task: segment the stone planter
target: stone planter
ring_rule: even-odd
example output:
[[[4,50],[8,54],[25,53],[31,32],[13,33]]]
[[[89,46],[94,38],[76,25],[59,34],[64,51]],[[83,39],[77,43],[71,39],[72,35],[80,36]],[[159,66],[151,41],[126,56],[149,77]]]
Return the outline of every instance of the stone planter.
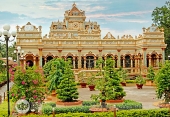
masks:
[[[120,103],[124,102],[124,99],[119,99],[121,100],[106,100],[106,103]]]
[[[122,87],[123,86],[126,86],[126,82],[121,82]]]
[[[95,85],[90,85],[88,86],[90,91],[95,91]]]
[[[82,105],[82,101],[78,100],[76,100],[72,102],[68,102],[58,101],[56,103],[57,105],[66,106],[75,106]]]
[[[52,90],[51,96],[54,97],[56,97],[56,90]]]
[[[144,84],[136,84],[137,88],[138,89],[142,89],[143,85]]]
[[[82,88],[86,88],[87,83],[80,83],[81,87]]]

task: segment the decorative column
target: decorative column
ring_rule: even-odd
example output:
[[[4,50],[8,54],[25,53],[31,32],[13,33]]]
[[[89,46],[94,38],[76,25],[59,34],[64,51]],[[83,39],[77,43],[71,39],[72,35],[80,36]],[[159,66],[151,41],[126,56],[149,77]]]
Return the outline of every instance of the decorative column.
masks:
[[[84,58],[84,69],[86,69],[86,55]]]
[[[136,54],[135,56],[135,72],[137,72],[138,66],[138,58]]]
[[[102,50],[99,50],[99,58],[102,58]]]
[[[106,62],[107,58],[108,57],[104,56],[104,64],[106,67]]]
[[[33,63],[35,67],[36,65],[36,57],[33,57]]]
[[[149,68],[151,65],[151,57],[150,53],[148,57],[149,61]]]
[[[75,57],[73,57],[73,69],[75,69]]]
[[[162,64],[164,64],[165,60],[165,48],[162,48]]]
[[[122,50],[118,49],[117,52],[118,50],[118,55],[117,64],[117,68],[121,67],[120,66],[120,51]]]
[[[78,69],[81,69],[81,51],[83,50],[78,50]]]
[[[122,57],[123,61],[123,68],[125,68],[125,56]]]
[[[140,70],[141,65],[142,67],[141,62],[141,58],[142,57],[138,56],[138,60],[137,65],[138,63],[138,68],[137,72],[141,71]]]
[[[159,55],[156,55],[156,67],[159,67]]]
[[[146,67],[147,66],[146,61],[146,52],[147,48],[143,48],[143,65]]]
[[[41,70],[42,66],[42,48],[39,48],[39,67]]]
[[[59,58],[61,58],[61,56],[62,50],[58,50],[59,54],[58,52]]]
[[[96,66],[96,56],[94,59],[94,69]]]
[[[131,73],[133,73],[133,56],[132,55],[130,56],[131,62]]]

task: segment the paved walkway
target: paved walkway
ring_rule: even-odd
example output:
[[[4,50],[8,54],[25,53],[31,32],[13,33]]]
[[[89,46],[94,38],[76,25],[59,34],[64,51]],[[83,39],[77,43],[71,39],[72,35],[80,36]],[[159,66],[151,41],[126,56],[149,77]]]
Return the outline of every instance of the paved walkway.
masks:
[[[7,85],[4,85],[4,86],[0,88],[0,95],[3,97],[4,97],[4,91],[6,96],[7,94]],[[10,89],[13,84],[13,82],[11,82],[9,83],[9,87]],[[1,99],[3,100],[4,98]]]
[[[135,85],[134,83],[134,85],[130,85],[130,86],[123,87],[126,92],[126,97],[125,95],[124,99],[128,99],[140,102],[143,104],[143,109],[150,109],[157,108],[159,107],[155,106],[160,100],[156,99],[155,87],[151,86],[143,86],[143,89],[137,89]],[[80,94],[79,99],[82,100],[91,100],[90,98],[91,94],[97,94],[100,92],[98,91],[89,91],[89,89],[87,88],[79,88],[78,90]]]

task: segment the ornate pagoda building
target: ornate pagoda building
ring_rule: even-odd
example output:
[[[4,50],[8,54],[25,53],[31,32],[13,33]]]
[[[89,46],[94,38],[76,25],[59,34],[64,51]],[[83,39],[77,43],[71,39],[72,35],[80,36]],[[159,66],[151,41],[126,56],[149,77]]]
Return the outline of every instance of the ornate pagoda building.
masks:
[[[115,60],[115,68],[119,68],[121,66],[128,70],[129,74],[133,75],[139,73],[139,70],[142,66],[142,73],[146,75],[147,67],[152,66],[156,69],[160,64],[164,62],[166,45],[164,41],[164,32],[163,28],[158,28],[157,26],[153,25],[147,28],[143,28],[141,31],[142,33],[137,36],[133,37],[130,35],[121,35],[116,37],[109,32],[105,36],[104,38],[101,38],[101,34],[100,25],[96,22],[86,21],[85,11],[79,10],[74,2],[71,9],[64,12],[64,21],[55,21],[51,23],[49,34],[42,36],[42,27],[33,25],[29,22],[23,26],[17,26],[17,39],[16,46],[20,46],[24,53],[20,55],[19,59],[20,65],[25,65],[29,62],[29,66],[35,65],[41,68],[49,61],[54,58],[62,58],[66,60],[69,58],[72,60],[73,68],[75,72],[95,70],[96,61],[101,57],[104,61],[109,57]]]

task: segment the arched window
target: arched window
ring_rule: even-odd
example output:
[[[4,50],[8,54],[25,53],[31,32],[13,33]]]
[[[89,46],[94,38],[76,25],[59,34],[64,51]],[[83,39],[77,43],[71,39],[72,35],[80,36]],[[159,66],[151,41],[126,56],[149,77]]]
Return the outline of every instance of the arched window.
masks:
[[[29,60],[27,61],[26,62],[27,66],[32,67],[34,65],[33,62],[34,61]]]
[[[126,55],[125,58],[125,67],[127,68],[131,67],[131,60],[129,55]]]
[[[89,69],[94,68],[94,57],[92,56],[87,56],[86,59],[86,68],[91,68]]]
[[[47,58],[47,62],[53,59],[53,57],[52,56],[48,56]]]

